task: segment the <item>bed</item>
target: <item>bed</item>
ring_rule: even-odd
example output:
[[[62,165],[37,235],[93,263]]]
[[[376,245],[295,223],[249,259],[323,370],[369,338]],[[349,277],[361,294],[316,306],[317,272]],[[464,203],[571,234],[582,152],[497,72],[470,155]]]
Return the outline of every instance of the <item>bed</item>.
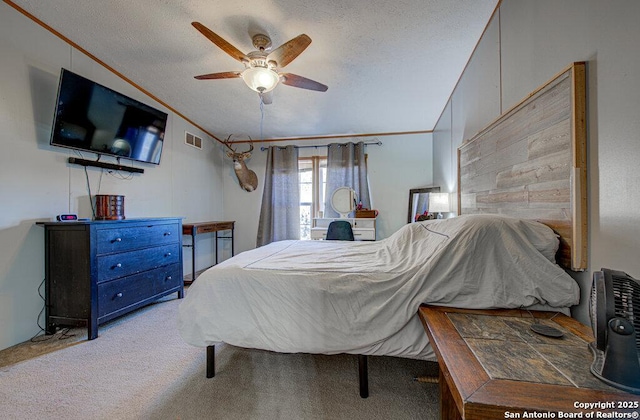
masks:
[[[318,241],[281,241],[239,254],[207,270],[193,283],[179,309],[179,330],[185,341],[195,346],[207,347],[207,377],[215,376],[215,343],[287,353],[356,354],[360,358],[360,396],[367,397],[366,355],[384,355],[436,361],[417,314],[420,305],[425,304],[477,309],[500,308],[521,308],[568,313],[570,307],[579,303],[579,289],[575,281],[556,261],[569,256],[569,268],[582,264],[583,229],[574,222],[583,220],[581,188],[577,188],[574,139],[567,145],[549,147],[570,147],[570,153],[561,156],[568,160],[565,171],[555,171],[553,175],[562,179],[542,177],[543,186],[551,186],[556,191],[571,190],[566,201],[552,200],[547,205],[531,200],[519,203],[526,211],[514,205],[510,191],[540,191],[538,179],[516,187],[512,182],[507,191],[492,195],[493,189],[481,190],[489,178],[501,180],[505,171],[495,165],[482,165],[483,159],[496,160],[496,156],[480,146],[493,141],[494,149],[498,147],[491,133],[501,133],[501,127],[523,117],[522,109],[526,110],[558,96],[557,86],[576,77],[572,67],[555,79],[462,146],[459,151],[459,207],[470,211],[455,218],[407,224],[388,238],[375,242]],[[521,160],[511,165],[534,165],[541,153],[528,154],[531,145],[547,127],[541,122],[529,137],[523,135],[510,145],[511,154]],[[570,82],[568,92],[568,105],[573,107],[576,92]],[[547,140],[565,142],[556,130],[549,132]],[[569,137],[575,139],[576,126],[571,123]],[[571,121],[580,113],[569,112]],[[527,152],[514,151],[518,144]],[[578,256],[578,262],[572,262],[571,256]],[[514,216],[505,211],[516,209]],[[476,169],[490,167],[490,172]]]
[[[577,303],[578,290],[574,280],[554,262],[559,240],[552,230],[539,223],[500,216],[470,215],[450,219],[425,221],[406,225],[390,237],[376,242],[326,241],[279,241],[238,255],[206,271],[192,284],[179,312],[181,334],[188,343],[199,347],[221,342],[237,346],[284,352],[299,352],[331,354],[342,353],[397,356],[435,360],[416,314],[421,303],[470,308],[538,308],[552,310],[564,310]]]
[[[536,222],[495,215],[466,215],[455,218],[408,224],[386,239],[374,242],[328,241],[280,241],[242,253],[202,273],[189,289],[179,309],[179,330],[185,341],[195,346],[208,347],[223,342],[234,346],[288,353],[357,354],[361,364],[366,363],[361,356],[378,355],[403,357],[435,361],[435,356],[417,315],[420,304],[429,304],[468,308],[524,308],[567,312],[569,307],[578,303],[579,291],[576,282],[554,261],[559,242],[557,236],[549,227]],[[367,396],[366,370],[360,373],[361,395]],[[208,376],[213,376],[213,348],[209,347]]]

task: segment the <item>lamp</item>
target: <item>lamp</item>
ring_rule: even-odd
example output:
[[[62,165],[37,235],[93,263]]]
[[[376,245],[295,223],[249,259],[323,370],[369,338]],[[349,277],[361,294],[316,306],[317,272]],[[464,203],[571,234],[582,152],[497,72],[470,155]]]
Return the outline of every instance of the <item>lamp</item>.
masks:
[[[241,76],[249,88],[259,93],[265,93],[274,89],[279,81],[279,76],[277,72],[269,68],[256,66],[258,67],[251,67],[244,70],[241,74]]]
[[[448,193],[429,193],[429,200],[428,211],[432,213],[438,213],[437,218],[442,219],[443,217],[442,212],[450,212],[449,195]]]

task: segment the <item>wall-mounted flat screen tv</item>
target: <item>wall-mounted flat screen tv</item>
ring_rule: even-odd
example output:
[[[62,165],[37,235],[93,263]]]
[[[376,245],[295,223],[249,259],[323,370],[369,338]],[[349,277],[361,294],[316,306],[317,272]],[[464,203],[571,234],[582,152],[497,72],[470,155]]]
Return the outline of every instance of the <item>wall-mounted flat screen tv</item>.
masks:
[[[163,142],[167,119],[167,114],[67,70],[62,68],[60,79],[50,145],[58,146],[150,163],[159,164],[163,146]]]

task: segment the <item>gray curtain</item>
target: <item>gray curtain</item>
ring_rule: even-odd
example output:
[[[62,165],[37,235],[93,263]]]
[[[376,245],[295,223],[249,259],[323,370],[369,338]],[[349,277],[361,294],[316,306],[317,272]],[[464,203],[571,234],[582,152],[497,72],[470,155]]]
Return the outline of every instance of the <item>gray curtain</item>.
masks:
[[[264,188],[257,237],[257,247],[276,241],[300,238],[300,202],[298,166],[298,149],[292,145],[285,147],[269,147],[265,173]]]
[[[364,208],[371,208],[371,204],[365,156],[365,142],[351,143],[341,144],[333,143],[328,146],[327,159],[326,191],[325,204],[325,217],[330,218],[340,217],[331,206],[331,198],[333,193],[337,188],[345,186],[350,187],[355,191],[358,197],[358,201],[362,203]],[[353,213],[348,216],[353,218]]]

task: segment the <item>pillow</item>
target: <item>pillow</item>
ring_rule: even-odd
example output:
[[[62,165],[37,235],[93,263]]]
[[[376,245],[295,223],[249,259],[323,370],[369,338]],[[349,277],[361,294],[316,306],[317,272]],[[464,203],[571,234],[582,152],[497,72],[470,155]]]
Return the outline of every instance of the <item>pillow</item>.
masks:
[[[492,214],[483,214],[481,215],[467,215],[459,216],[470,229],[494,229],[503,230],[507,229],[513,235],[518,236],[525,241],[529,243],[549,260],[554,263],[556,262],[555,257],[559,247],[559,236],[549,227],[539,222],[533,220],[521,219],[508,216]]]

